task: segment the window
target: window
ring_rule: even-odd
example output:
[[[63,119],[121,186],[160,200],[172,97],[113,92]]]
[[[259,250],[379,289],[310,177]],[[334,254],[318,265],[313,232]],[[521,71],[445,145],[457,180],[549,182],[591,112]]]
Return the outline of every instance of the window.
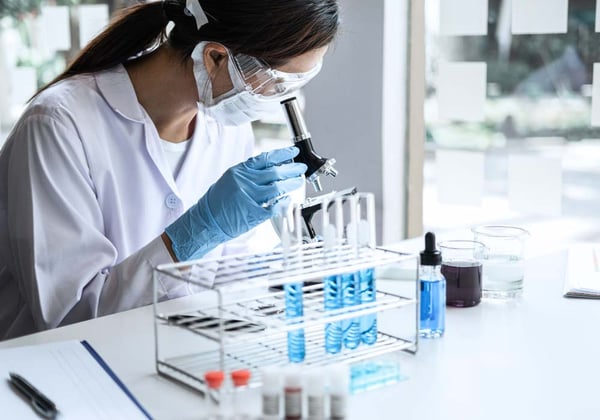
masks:
[[[594,108],[593,94],[600,91],[600,79],[594,80],[595,63],[600,61],[595,2],[579,0],[520,0],[511,2],[507,0],[425,0],[426,35],[426,84],[425,107],[426,139],[424,169],[423,215],[425,230],[443,230],[469,227],[483,223],[520,225],[532,231],[541,243],[551,244],[566,240],[597,240],[600,235],[600,131],[600,108]]]
[[[47,83],[64,70],[67,62],[75,57],[81,46],[85,44],[107,24],[111,11],[129,4],[134,4],[133,0],[9,0],[0,2],[0,144],[20,114],[25,103],[37,89]]]

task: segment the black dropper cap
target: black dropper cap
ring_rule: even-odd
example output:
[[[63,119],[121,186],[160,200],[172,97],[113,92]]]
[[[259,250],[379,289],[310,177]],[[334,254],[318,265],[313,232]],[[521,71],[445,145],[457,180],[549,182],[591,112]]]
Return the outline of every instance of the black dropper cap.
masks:
[[[420,253],[421,265],[430,266],[434,266],[441,265],[442,261],[442,257],[441,252],[436,249],[436,239],[434,233],[428,231],[425,235],[425,249]]]

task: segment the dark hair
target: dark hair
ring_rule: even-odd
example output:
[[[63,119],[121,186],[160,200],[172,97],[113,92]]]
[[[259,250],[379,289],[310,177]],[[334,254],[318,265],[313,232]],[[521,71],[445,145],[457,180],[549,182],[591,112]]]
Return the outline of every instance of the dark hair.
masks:
[[[128,61],[149,51],[166,41],[185,59],[190,56],[195,46],[201,41],[212,41],[221,43],[235,53],[242,53],[262,59],[272,66],[277,66],[296,56],[331,43],[339,25],[339,12],[336,0],[199,0],[208,20],[198,31],[194,17],[188,14],[185,8],[185,0],[165,0],[135,5],[121,10],[107,28],[83,48],[66,70],[41,89],[38,93],[55,83],[74,75],[104,70]],[[175,24],[167,38],[166,27],[171,20]]]

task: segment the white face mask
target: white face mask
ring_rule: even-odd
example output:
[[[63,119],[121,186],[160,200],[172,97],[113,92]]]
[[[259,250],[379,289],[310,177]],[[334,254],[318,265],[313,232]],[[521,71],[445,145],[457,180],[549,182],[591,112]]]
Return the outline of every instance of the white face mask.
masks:
[[[225,125],[240,125],[249,122],[255,121],[272,115],[277,112],[281,112],[278,101],[269,101],[257,100],[256,96],[246,91],[235,93],[234,94],[207,108],[207,114],[215,119]]]
[[[192,52],[193,69],[198,91],[200,105],[208,116],[225,125],[240,125],[261,119],[281,110],[278,105],[279,100],[270,101],[259,98],[246,90],[243,81],[236,79],[232,61],[228,56],[228,68],[234,87],[223,95],[213,98],[212,84],[204,63],[203,54],[207,42],[200,42]]]

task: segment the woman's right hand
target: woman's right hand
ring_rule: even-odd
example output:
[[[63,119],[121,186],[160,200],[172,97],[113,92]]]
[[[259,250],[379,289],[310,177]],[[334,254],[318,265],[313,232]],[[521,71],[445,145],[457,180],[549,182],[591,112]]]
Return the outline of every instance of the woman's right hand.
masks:
[[[288,204],[290,192],[301,187],[304,181],[302,176],[307,169],[305,164],[291,161],[300,151],[295,147],[289,147],[260,154],[228,169],[200,200],[178,219],[167,227],[165,231],[170,240],[173,253],[179,261],[199,258],[220,244],[244,233],[270,218]]]

